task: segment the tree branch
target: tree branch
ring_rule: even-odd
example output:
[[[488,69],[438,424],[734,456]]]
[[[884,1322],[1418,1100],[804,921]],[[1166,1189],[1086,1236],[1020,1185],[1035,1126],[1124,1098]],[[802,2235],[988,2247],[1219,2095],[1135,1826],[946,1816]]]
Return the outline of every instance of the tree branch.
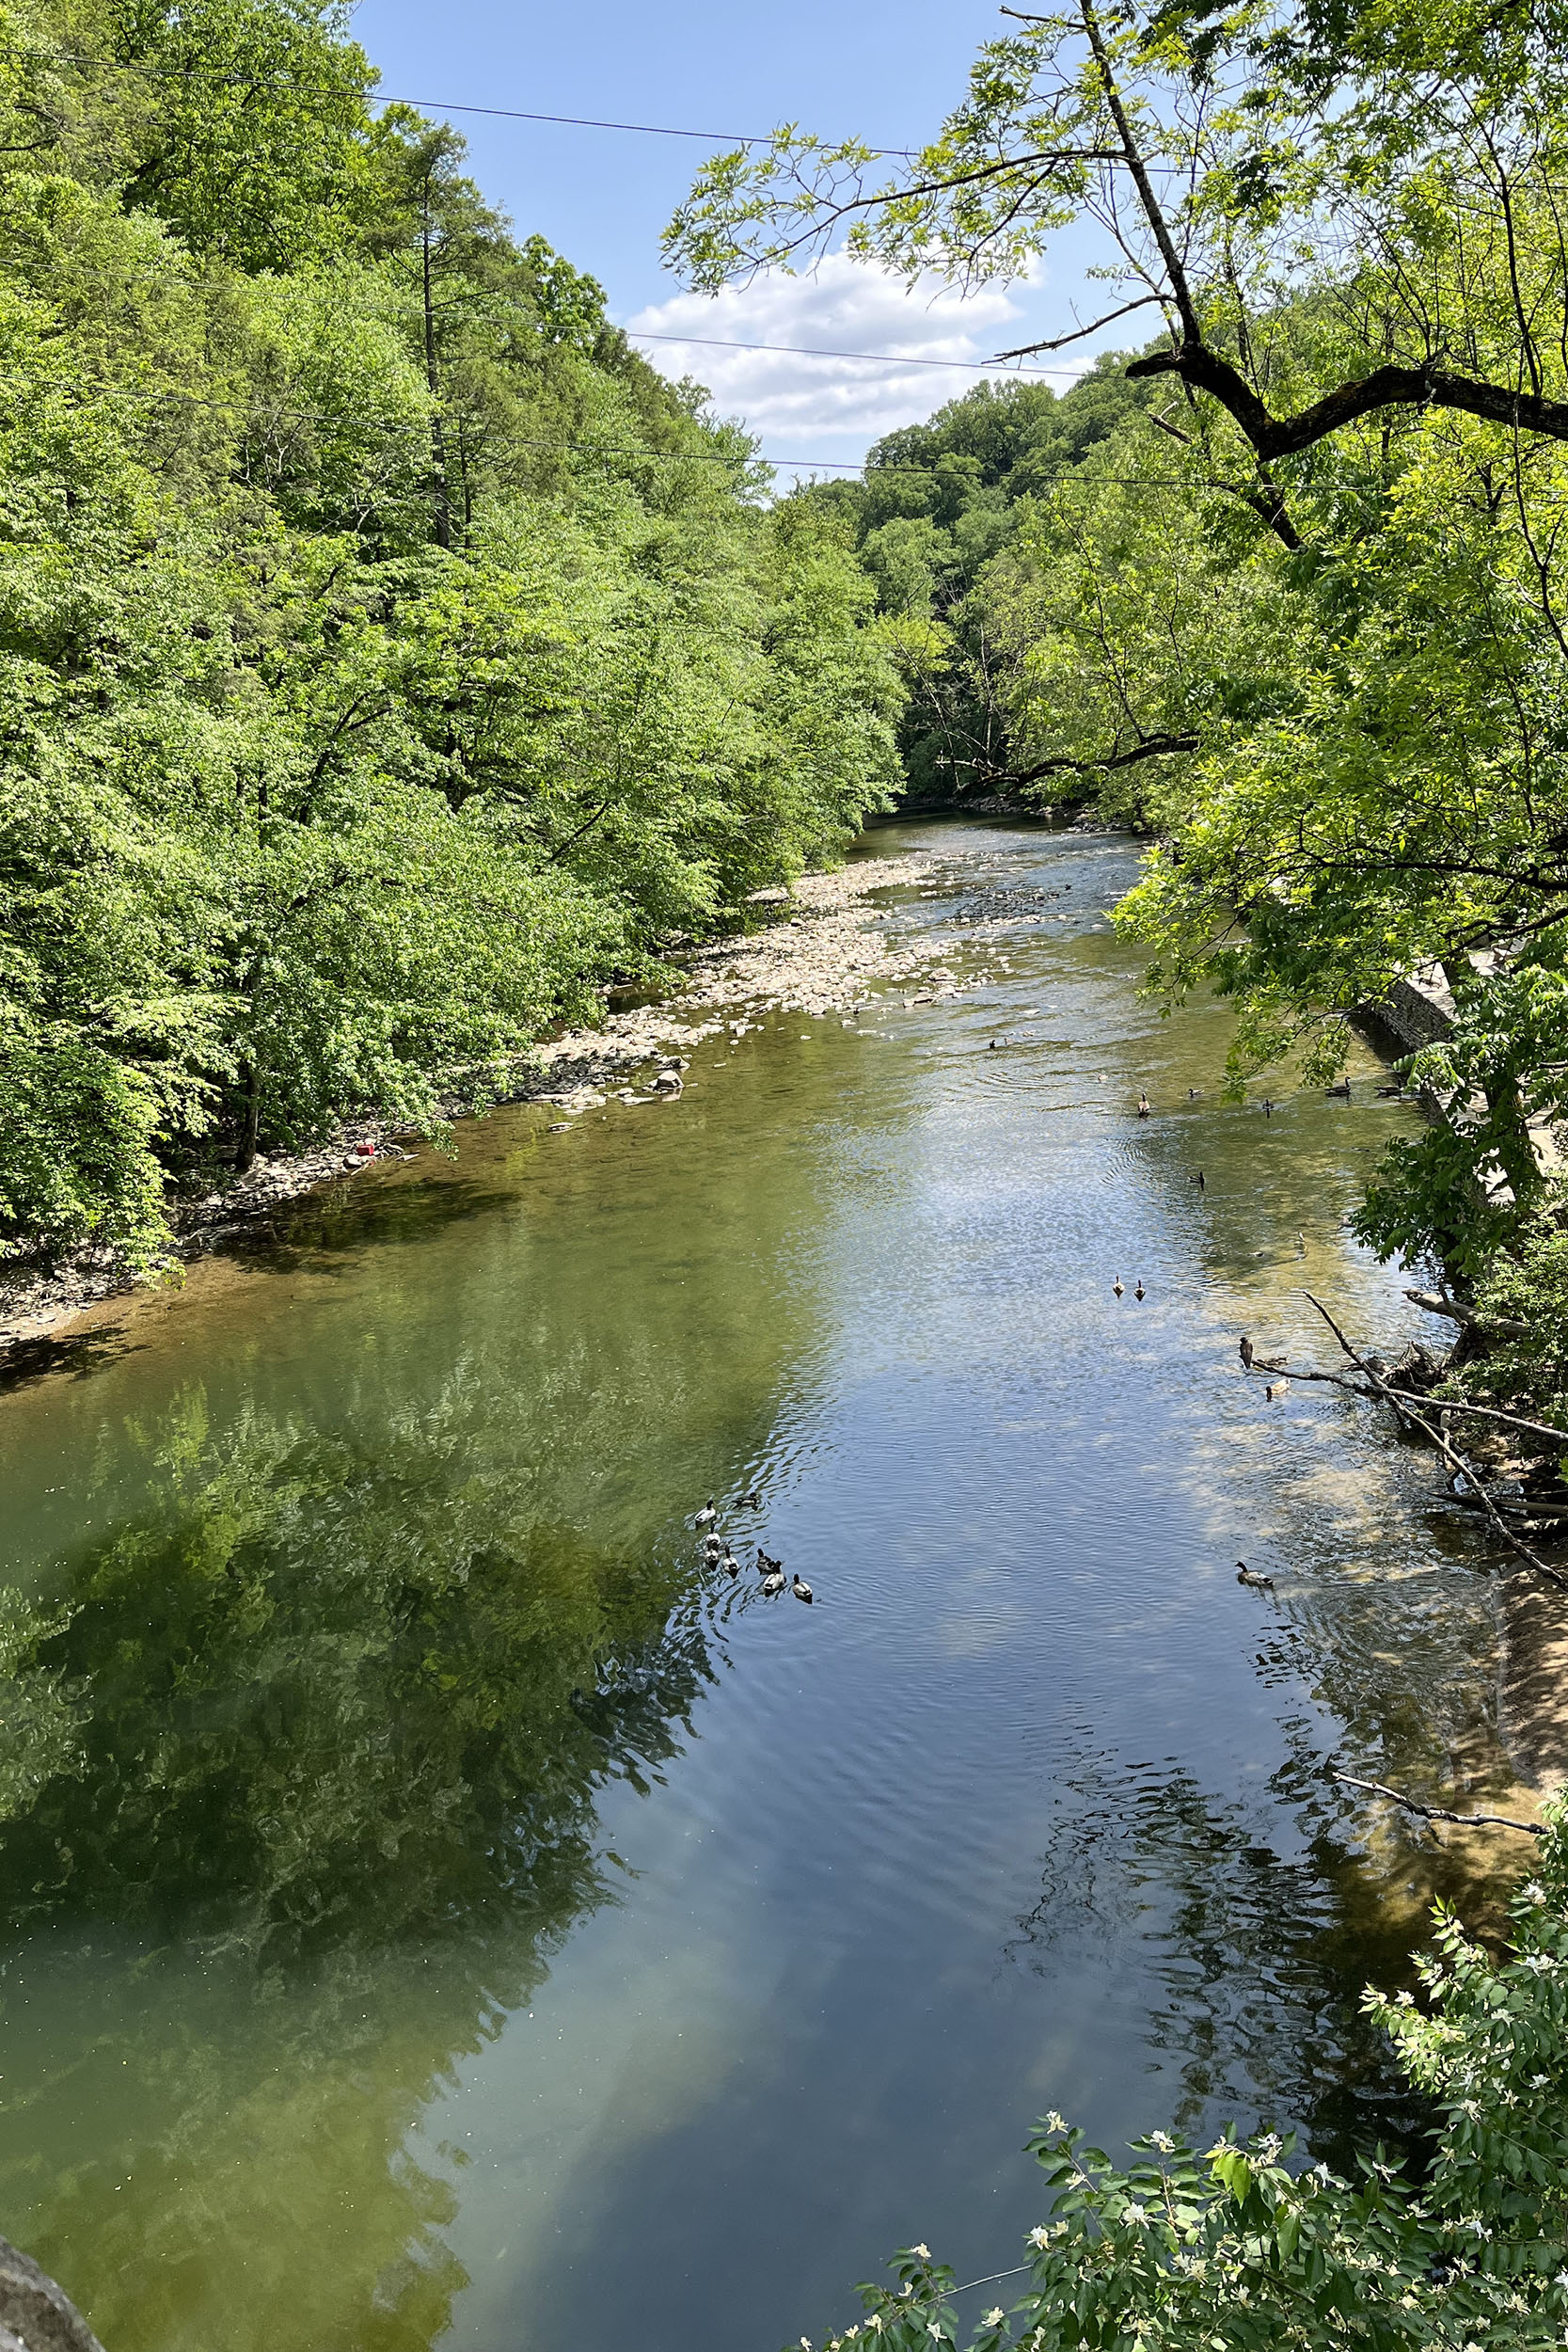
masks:
[[[1493,1825],[1505,1827],[1537,1837],[1543,1837],[1547,1834],[1545,1825],[1491,1814],[1462,1815],[1450,1810],[1426,1805],[1384,1784],[1358,1778],[1337,1772],[1332,1777],[1340,1784],[1382,1796],[1403,1809],[1430,1820],[1466,1826]]]
[[[1163,305],[1167,298],[1160,294],[1149,294],[1119,307],[1089,325],[1077,328],[1070,334],[996,354],[992,356],[995,361],[1025,357],[1035,353],[1053,351],[1084,339],[1137,309],[1158,303]]]
[[[1129,750],[1099,758],[1083,759],[1061,756],[1045,759],[1023,771],[992,768],[981,771],[983,781],[1023,786],[1051,773],[1090,773],[1125,768],[1148,758],[1196,750],[1200,740],[1196,734],[1154,736]]]
[[[1147,355],[1130,363],[1125,373],[1131,380],[1170,373],[1194,389],[1209,391],[1224,406],[1265,462],[1298,453],[1380,408],[1408,405],[1447,407],[1558,439],[1568,439],[1568,404],[1464,377],[1426,361],[1415,368],[1387,364],[1354,381],[1344,383],[1291,418],[1275,419],[1232,362],[1189,335],[1177,349]]]

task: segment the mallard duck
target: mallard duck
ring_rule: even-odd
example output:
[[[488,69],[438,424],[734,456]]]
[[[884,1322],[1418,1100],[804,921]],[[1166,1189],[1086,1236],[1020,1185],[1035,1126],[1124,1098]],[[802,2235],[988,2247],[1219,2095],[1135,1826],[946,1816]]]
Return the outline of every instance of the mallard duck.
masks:
[[[1271,1591],[1275,1589],[1273,1578],[1251,1571],[1243,1561],[1238,1561],[1238,1582],[1253,1588]]]
[[[814,1596],[812,1588],[796,1572],[791,1581],[791,1590],[795,1597],[808,1604],[813,1603]]]
[[[696,1514],[693,1524],[696,1528],[701,1529],[712,1526],[720,1516],[714,1500],[710,1498],[705,1507]]]
[[[754,1490],[750,1490],[736,1498],[735,1508],[751,1510],[761,1508],[761,1496]]]

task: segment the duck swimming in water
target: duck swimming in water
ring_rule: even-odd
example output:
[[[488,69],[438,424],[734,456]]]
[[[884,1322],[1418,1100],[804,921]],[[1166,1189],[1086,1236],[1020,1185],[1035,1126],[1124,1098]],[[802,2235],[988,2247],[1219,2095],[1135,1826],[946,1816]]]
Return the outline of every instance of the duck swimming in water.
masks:
[[[1275,1589],[1273,1579],[1250,1570],[1244,1561],[1238,1561],[1238,1582],[1256,1589],[1271,1591]]]
[[[781,1568],[773,1567],[763,1580],[760,1588],[762,1595],[767,1597],[775,1597],[784,1590],[786,1580]]]
[[[807,1604],[813,1603],[814,1596],[812,1588],[796,1572],[791,1581],[791,1590],[795,1597]]]
[[[1113,1284],[1114,1295],[1118,1298],[1124,1295],[1124,1287],[1118,1274]]]
[[[698,1529],[709,1528],[718,1520],[719,1513],[714,1500],[710,1497],[706,1505],[696,1514],[693,1524]]]
[[[1140,1278],[1134,1289],[1133,1294],[1135,1300],[1141,1302],[1147,1295]]]

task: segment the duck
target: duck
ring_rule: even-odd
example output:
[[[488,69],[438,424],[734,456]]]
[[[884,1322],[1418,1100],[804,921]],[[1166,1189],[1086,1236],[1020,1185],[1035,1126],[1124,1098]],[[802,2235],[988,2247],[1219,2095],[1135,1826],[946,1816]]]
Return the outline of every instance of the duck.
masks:
[[[1113,1293],[1118,1298],[1124,1295],[1124,1287],[1118,1274],[1113,1284]]]
[[[719,1518],[718,1508],[713,1499],[709,1498],[705,1507],[696,1513],[693,1525],[700,1530],[712,1526]]]
[[[1244,1561],[1238,1561],[1238,1583],[1257,1589],[1271,1591],[1275,1589],[1273,1578],[1250,1570]]]
[[[732,1578],[738,1576],[740,1569],[740,1563],[732,1550],[726,1549],[719,1562],[719,1565]]]
[[[1138,1101],[1136,1116],[1141,1120],[1146,1119],[1151,1116],[1151,1106],[1146,1092],[1140,1090]]]
[[[767,1597],[775,1597],[784,1589],[786,1580],[782,1569],[774,1566],[763,1579],[760,1588],[762,1595]]]
[[[1188,1088],[1188,1099],[1190,1103],[1202,1097],[1203,1090],[1196,1088]]]
[[[1250,1371],[1254,1360],[1254,1345],[1249,1336],[1243,1334],[1240,1339],[1239,1347],[1240,1359],[1243,1368]]]
[[[1135,1300],[1142,1301],[1146,1295],[1146,1292],[1140,1278],[1135,1286],[1133,1294]]]
[[[1264,1098],[1261,1106],[1266,1119],[1272,1119],[1273,1110],[1275,1106],[1271,1098]]]
[[[756,1562],[759,1568],[771,1571],[775,1570],[782,1571],[782,1562],[767,1553],[759,1544],[756,1549]]]
[[[1290,1383],[1288,1379],[1282,1378],[1277,1381],[1266,1384],[1265,1392],[1266,1401],[1272,1402],[1289,1392]]]
[[[790,1588],[795,1597],[808,1605],[814,1602],[813,1589],[797,1573],[792,1576]]]
[[[1404,1086],[1402,1080],[1392,1084],[1380,1086],[1375,1089],[1378,1099],[1397,1099],[1403,1095]]]
[[[1201,1168],[1188,1180],[1201,1189],[1206,1189],[1204,1173]]]
[[[737,1509],[753,1510],[761,1507],[761,1496],[754,1490],[749,1490],[736,1497],[734,1507]]]
[[[1340,1082],[1327,1086],[1324,1090],[1326,1097],[1335,1097],[1350,1101],[1352,1092],[1350,1081],[1348,1077]]]

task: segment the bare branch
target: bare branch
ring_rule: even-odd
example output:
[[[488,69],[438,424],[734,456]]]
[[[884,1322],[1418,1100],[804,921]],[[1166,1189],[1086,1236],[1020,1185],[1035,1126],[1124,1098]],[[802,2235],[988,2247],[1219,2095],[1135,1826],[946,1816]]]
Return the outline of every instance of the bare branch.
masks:
[[[1158,293],[1144,295],[1115,310],[1089,325],[1077,328],[1070,334],[996,354],[992,357],[997,361],[1061,349],[1096,332],[1117,320],[1140,308],[1155,304],[1164,305],[1168,298]]]
[[[1464,1815],[1444,1808],[1428,1806],[1386,1785],[1336,1772],[1332,1777],[1342,1785],[1380,1795],[1405,1810],[1430,1820],[1466,1826],[1499,1826],[1542,1838],[1547,1834],[1545,1825],[1491,1814]]]

